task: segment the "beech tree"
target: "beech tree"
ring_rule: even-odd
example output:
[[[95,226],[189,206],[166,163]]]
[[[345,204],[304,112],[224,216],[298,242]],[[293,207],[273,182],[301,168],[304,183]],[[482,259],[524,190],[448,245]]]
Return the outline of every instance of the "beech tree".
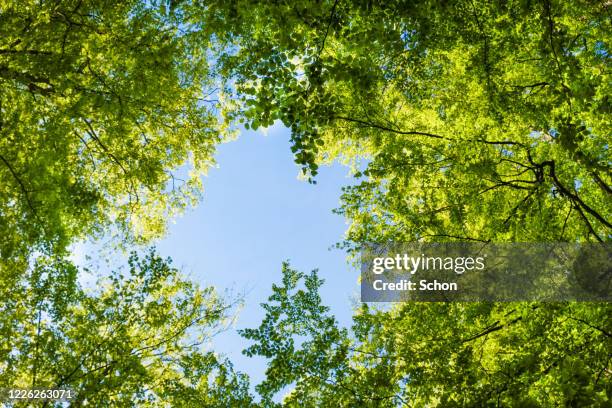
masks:
[[[279,120],[292,129],[294,159],[313,180],[319,165],[340,159],[356,165],[355,176],[363,181],[345,190],[341,211],[352,223],[348,232],[348,245],[358,248],[362,242],[433,240],[530,241],[607,240],[612,232],[611,216],[609,39],[611,27],[609,5],[599,2],[534,1],[489,2],[387,1],[335,1],[268,2],[211,2],[233,36],[225,36],[239,46],[224,49],[225,68],[237,77],[236,94],[243,102],[241,111],[247,126],[258,128]]]
[[[66,261],[66,248],[80,238],[118,232],[125,247],[162,235],[167,218],[196,201],[201,190],[200,177],[211,164],[215,145],[229,135],[232,124],[241,120],[247,128],[267,127],[278,120],[291,129],[292,153],[305,176],[314,182],[319,167],[337,160],[351,165],[358,183],[346,188],[338,211],[351,222],[344,245],[354,254],[366,243],[471,240],[490,242],[609,241],[611,235],[610,108],[610,13],[608,2],[542,0],[498,2],[319,0],[261,2],[253,0],[192,2],[180,1],[6,1],[0,4],[0,290],[0,387],[73,387],[79,395],[73,405],[146,406],[253,406],[246,377],[233,371],[230,364],[199,346],[223,323],[229,310],[210,288],[200,289],[157,256],[132,257],[126,276],[117,271],[102,279],[94,293],[78,285],[79,268]],[[363,305],[356,310],[353,329],[340,328],[317,294],[322,283],[316,274],[304,275],[285,264],[282,284],[274,286],[261,326],[241,332],[252,343],[245,353],[270,359],[266,379],[257,388],[264,406],[604,406],[610,402],[611,313],[609,304],[543,303],[463,303],[401,304],[382,310]],[[290,393],[280,402],[279,393],[288,387]]]
[[[8,389],[36,387],[53,389],[66,388],[73,390],[77,395],[67,403],[71,406],[208,406],[212,407],[249,406],[251,401],[246,377],[234,371],[230,363],[208,349],[211,336],[226,328],[234,307],[227,300],[219,298],[212,287],[201,288],[181,275],[168,259],[163,259],[153,251],[142,256],[132,253],[126,266],[101,275],[94,289],[83,288],[75,278],[84,271],[68,261],[39,257],[29,273],[21,275],[0,305],[0,388]],[[28,406],[64,406],[61,402],[23,401]],[[18,400],[14,406],[21,406]]]
[[[350,222],[345,245],[354,254],[366,243],[464,241],[504,242],[609,241],[611,234],[609,55],[610,25],[609,5],[602,2],[522,1],[500,2],[391,1],[385,2],[331,0],[291,2],[210,2],[210,20],[224,28],[219,38],[234,46],[221,49],[219,60],[235,83],[235,96],[242,102],[238,112],[247,127],[266,127],[278,120],[291,129],[293,152],[306,177],[315,182],[318,167],[336,160],[351,164],[358,183],[345,189],[339,210]],[[382,310],[364,305],[356,310],[353,330],[340,328],[322,303],[316,290],[321,283],[315,275],[305,275],[284,265],[283,278],[264,307],[267,314],[260,326],[242,332],[253,343],[245,353],[269,358],[266,380],[256,388],[269,406],[604,406],[610,402],[610,306],[606,303],[403,303]],[[282,390],[289,390],[280,404],[274,402]]]
[[[269,361],[265,380],[256,387],[265,406],[292,407],[338,406],[343,407],[471,407],[492,406],[499,407],[584,406],[601,407],[609,405],[612,392],[610,356],[612,349],[612,316],[608,303],[585,304],[568,302],[549,303],[533,302],[412,303],[384,310],[364,304],[357,308],[351,329],[341,328],[317,292],[323,283],[315,271],[309,274],[298,272],[285,263],[282,272],[282,282],[274,286],[272,294],[263,306],[266,315],[259,327],[243,330],[242,335],[253,343],[245,350],[246,355],[266,357]]]
[[[200,177],[211,164],[215,144],[223,138],[224,129],[219,125],[211,94],[215,92],[206,55],[207,41],[200,25],[192,21],[189,10],[162,2],[123,1],[119,2],[69,0],[60,2],[6,1],[0,5],[0,177],[0,254],[6,260],[38,250],[59,253],[76,239],[114,230],[119,231],[129,240],[143,241],[161,234],[167,218],[195,201],[201,188]],[[182,165],[187,171],[176,172]]]
[[[91,294],[79,286],[80,269],[66,261],[67,248],[78,239],[116,233],[125,248],[161,235],[168,218],[197,201],[201,190],[201,176],[213,162],[214,146],[227,135],[214,100],[217,94],[207,56],[207,37],[189,9],[177,3],[128,1],[118,2],[69,0],[65,1],[0,1],[0,224],[0,388],[70,387],[78,393],[71,406],[195,405],[220,406],[249,404],[245,378],[234,373],[230,364],[199,347],[226,318],[230,309],[209,288],[200,289],[154,254],[142,260],[132,257],[128,276],[116,272],[99,282],[99,289]]]

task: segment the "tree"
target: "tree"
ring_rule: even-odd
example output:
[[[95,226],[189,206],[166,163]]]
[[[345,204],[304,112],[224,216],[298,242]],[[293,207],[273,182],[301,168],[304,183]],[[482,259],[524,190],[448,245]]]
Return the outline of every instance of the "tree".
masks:
[[[213,288],[201,288],[181,276],[177,269],[152,251],[144,256],[130,255],[127,271],[115,270],[98,281],[95,290],[86,290],[75,280],[82,271],[69,262],[38,258],[37,263],[19,282],[0,306],[0,388],[25,388],[29,387],[58,388],[67,387],[76,391],[76,398],[70,401],[70,406],[169,406],[249,406],[251,402],[246,378],[241,374],[235,373],[230,363],[203,349],[202,344],[227,324],[232,305],[217,297]],[[56,406],[42,401],[39,406]]]
[[[199,177],[211,163],[214,146],[228,132],[217,113],[255,128],[281,121],[292,130],[293,153],[304,174],[314,181],[318,167],[337,159],[350,163],[360,183],[345,190],[339,211],[351,221],[346,244],[354,252],[367,242],[465,240],[490,241],[608,241],[611,233],[609,126],[610,103],[609,58],[610,19],[609,4],[550,0],[498,2],[372,1],[231,2],[72,2],[9,2],[0,6],[0,178],[0,297],[0,344],[3,387],[72,385],[80,393],[76,403],[109,404],[247,406],[252,403],[245,378],[196,345],[225,315],[224,303],[186,281],[157,256],[131,260],[129,277],[114,273],[97,292],[88,293],[77,284],[78,269],[65,260],[67,246],[79,237],[119,231],[126,246],[162,234],[166,218],[194,201],[200,189]],[[380,311],[363,306],[356,312],[353,331],[340,328],[316,294],[322,281],[284,266],[283,286],[275,287],[262,326],[242,333],[255,343],[246,353],[270,358],[268,377],[258,388],[265,406],[277,405],[273,397],[286,386],[294,386],[284,406],[508,405],[605,405],[610,395],[610,307],[606,304],[457,303],[453,304],[407,304]],[[217,112],[216,79],[237,93],[230,112]],[[188,181],[178,180],[186,166],[193,170]]]
[[[607,240],[611,234],[610,109],[609,53],[610,23],[609,5],[603,3],[548,1],[477,2],[399,1],[395,2],[337,1],[270,2],[213,2],[213,18],[223,21],[237,47],[227,47],[222,59],[226,70],[236,76],[236,92],[248,127],[268,126],[278,119],[291,129],[295,160],[312,179],[319,165],[337,159],[360,164],[366,169],[354,173],[362,182],[345,190],[341,212],[351,220],[347,243],[354,248],[365,242],[432,240],[541,241]]]
[[[214,146],[228,134],[220,122],[213,95],[217,93],[206,54],[207,34],[193,18],[193,9],[175,2],[105,1],[60,1],[5,1],[0,4],[0,232],[0,387],[70,387],[78,391],[73,406],[91,405],[118,406],[146,405],[209,406],[249,405],[248,387],[243,376],[235,373],[230,364],[199,347],[226,320],[230,306],[217,297],[212,288],[201,289],[180,276],[168,263],[152,253],[143,259],[132,256],[127,277],[117,271],[99,282],[99,289],[90,294],[77,283],[82,271],[66,260],[67,247],[78,239],[117,232],[124,247],[161,235],[168,218],[197,200],[201,189],[200,177],[213,162]]]
[[[334,406],[355,407],[439,406],[444,407],[517,406],[525,407],[556,406],[608,406],[612,392],[610,356],[612,351],[611,315],[609,303],[593,304],[588,307],[574,303],[413,303],[383,311],[363,304],[354,315],[352,331],[340,327],[317,293],[323,282],[315,272],[305,274],[294,270],[284,263],[282,284],[273,286],[273,293],[263,307],[267,314],[258,328],[243,330],[241,335],[254,343],[245,350],[246,355],[269,358],[266,380],[256,387],[267,406],[306,407]],[[291,388],[281,403],[274,403],[274,397],[287,387]]]
[[[0,177],[0,229],[4,232],[0,238],[0,253],[5,260],[39,251],[59,254],[76,239],[114,229],[130,239],[142,241],[162,233],[167,218],[195,201],[201,188],[200,177],[212,162],[214,147],[223,137],[224,131],[213,108],[214,88],[206,55],[207,41],[201,26],[192,20],[190,11],[176,3],[128,1],[119,2],[68,0],[59,2],[17,1],[3,2],[0,12]]]
[[[610,153],[609,5],[600,2],[522,1],[500,2],[446,1],[345,1],[245,2],[211,2],[209,19],[225,31],[219,38],[234,46],[222,49],[219,59],[227,73],[231,73],[245,126],[256,128],[280,121],[292,130],[292,150],[305,175],[314,181],[318,166],[337,160],[352,164],[358,183],[345,189],[339,211],[351,222],[345,244],[354,254],[366,243],[460,241],[506,242],[609,241],[612,228]],[[274,288],[261,327],[243,332],[254,344],[246,353],[269,358],[268,377],[258,389],[268,399],[288,385],[291,389],[284,406],[534,406],[551,405],[606,406],[610,393],[610,308],[608,304],[544,303],[444,303],[396,305],[384,311],[361,306],[354,318],[354,331],[344,334],[329,313],[317,317],[323,308],[313,288],[298,289],[298,280],[317,282],[285,267],[283,285]]]

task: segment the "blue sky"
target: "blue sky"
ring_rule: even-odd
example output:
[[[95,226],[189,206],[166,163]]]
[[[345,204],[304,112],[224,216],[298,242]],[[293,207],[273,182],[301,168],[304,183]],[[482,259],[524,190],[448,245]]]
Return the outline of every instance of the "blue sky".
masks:
[[[265,360],[245,357],[240,352],[248,345],[236,332],[236,328],[257,327],[264,316],[259,305],[271,294],[271,285],[281,280],[281,262],[289,259],[293,268],[304,271],[318,268],[320,275],[326,282],[321,293],[324,300],[342,324],[350,324],[351,311],[358,294],[357,273],[346,261],[344,251],[329,248],[342,239],[346,226],[344,218],[331,212],[338,207],[342,186],[350,183],[347,168],[337,165],[320,169],[316,186],[297,179],[298,167],[294,164],[289,143],[289,131],[281,126],[274,126],[265,133],[245,130],[237,140],[219,146],[216,158],[218,166],[210,171],[204,182],[205,190],[202,202],[170,225],[168,235],[157,244],[159,254],[173,258],[175,265],[201,284],[212,284],[222,291],[228,288],[237,293],[245,292],[244,306],[239,315],[235,327],[213,338],[213,349],[230,357],[237,370],[250,374],[254,384],[262,381],[265,368]]]

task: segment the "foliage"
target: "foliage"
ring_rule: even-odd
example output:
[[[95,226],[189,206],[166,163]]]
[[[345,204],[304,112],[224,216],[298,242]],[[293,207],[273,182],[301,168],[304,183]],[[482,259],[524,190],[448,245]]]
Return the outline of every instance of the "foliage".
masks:
[[[273,294],[264,308],[267,314],[259,328],[244,330],[242,335],[255,343],[246,349],[246,354],[270,358],[266,380],[257,388],[271,407],[272,397],[287,386],[293,386],[278,406],[297,407],[315,407],[330,406],[353,407],[439,406],[444,407],[519,406],[523,407],[562,406],[608,406],[612,392],[610,356],[612,352],[612,312],[609,304],[593,304],[588,307],[574,303],[410,303],[385,312],[364,304],[355,314],[352,331],[342,330],[321,301],[318,290],[322,283],[315,271],[308,275],[295,271],[284,263],[282,284],[273,288]]]
[[[295,382],[296,386],[292,391],[287,405],[305,401],[304,397],[308,396],[310,405],[326,406],[312,391],[318,389],[321,382],[330,376],[336,381],[347,376],[350,368],[346,363],[348,341],[346,330],[337,329],[335,318],[325,314],[330,310],[321,304],[321,299],[317,292],[322,283],[314,270],[309,276],[291,269],[288,263],[284,263],[282,286],[273,285],[273,294],[269,299],[270,303],[261,305],[266,312],[266,316],[258,329],[245,329],[240,332],[243,337],[257,343],[244,350],[245,354],[251,357],[257,355],[272,359],[266,373],[266,380],[256,387],[265,406],[272,406],[274,394]],[[304,289],[297,289],[298,284],[304,280]],[[308,352],[316,349],[318,353]]]
[[[225,325],[232,306],[218,298],[212,288],[201,288],[182,277],[170,262],[151,252],[140,258],[134,253],[130,256],[128,273],[117,270],[100,279],[95,290],[85,290],[77,281],[77,275],[84,273],[66,260],[38,259],[28,275],[18,281],[11,292],[5,294],[0,309],[0,388],[26,388],[31,386],[52,388],[69,387],[76,391],[77,397],[70,406],[96,406],[209,406],[213,407],[250,406],[247,378],[234,372],[230,363],[218,359],[213,352],[203,350],[202,344]]]
[[[350,221],[346,244],[351,251],[368,242],[472,240],[492,242],[535,241],[607,241],[611,238],[610,105],[610,15],[608,2],[544,0],[496,2],[303,0],[298,2],[242,0],[234,1],[0,1],[0,277],[0,387],[71,386],[79,392],[75,406],[253,406],[246,377],[200,346],[223,322],[230,309],[210,288],[200,289],[155,254],[130,258],[128,275],[112,272],[90,293],[77,282],[83,272],[65,259],[66,248],[78,238],[118,232],[125,247],[162,235],[166,220],[196,200],[201,190],[200,177],[211,164],[215,145],[228,135],[232,120],[242,120],[246,128],[266,127],[278,120],[290,128],[295,161],[313,182],[319,166],[337,160],[351,164],[359,183],[345,189],[339,211]],[[316,273],[302,274],[283,264],[283,284],[274,287],[260,327],[241,331],[252,343],[245,354],[269,358],[267,377],[257,388],[264,406],[604,406],[610,403],[611,310],[608,304],[542,303],[414,303],[378,310],[364,305],[355,313],[353,330],[341,329],[317,293],[322,283]],[[291,388],[283,403],[276,402],[280,391]],[[235,91],[234,100],[222,99],[227,88]]]
[[[608,241],[612,230],[610,153],[609,5],[600,2],[524,1],[496,2],[456,1],[345,1],[257,2],[213,2],[213,21],[224,23],[226,42],[240,45],[223,50],[220,60],[236,80],[235,94],[243,102],[240,111],[248,127],[270,126],[276,119],[291,128],[294,157],[307,176],[314,180],[319,165],[338,160],[351,164],[360,183],[345,189],[339,211],[351,221],[345,244],[355,252],[365,243],[470,240],[493,242]],[[283,286],[275,287],[262,326],[242,333],[255,342],[246,353],[270,358],[267,380],[257,388],[268,401],[285,387],[291,387],[283,406],[606,406],[610,397],[610,308],[608,304],[550,303],[414,303],[373,310],[365,304],[355,313],[352,333],[339,329],[329,312],[316,316],[311,310],[325,311],[314,289],[320,282],[284,267]],[[300,277],[310,286],[300,290]]]
[[[365,166],[365,171],[354,173],[362,182],[346,189],[340,211],[352,221],[347,242],[353,248],[364,242],[431,240],[540,241],[607,240],[611,233],[610,110],[609,50],[610,26],[609,5],[598,2],[535,1],[487,2],[391,1],[393,2],[339,1],[264,2],[246,1],[213,3],[239,46],[223,53],[224,67],[237,78],[236,92],[243,102],[241,112],[250,127],[268,126],[278,119],[291,129],[295,160],[313,178],[319,165],[337,158]]]
[[[167,217],[196,200],[200,188],[200,176],[212,162],[212,153],[223,132],[207,94],[214,91],[206,51],[206,38],[200,26],[192,22],[188,10],[179,7],[167,8],[158,2],[123,1],[119,2],[69,0],[60,2],[4,1],[0,4],[0,146],[0,228],[4,233],[0,238],[0,253],[4,259],[31,253],[35,250],[59,253],[76,238],[107,231],[110,226],[130,237],[143,240],[162,234]],[[187,170],[176,173],[179,166]]]

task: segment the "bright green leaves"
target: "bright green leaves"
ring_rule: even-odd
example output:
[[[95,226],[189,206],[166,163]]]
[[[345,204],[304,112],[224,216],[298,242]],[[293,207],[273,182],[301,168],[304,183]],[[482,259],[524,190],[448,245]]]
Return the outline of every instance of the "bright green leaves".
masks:
[[[317,275],[316,271],[306,275],[291,269],[288,263],[284,263],[282,285],[273,285],[273,293],[269,298],[269,303],[262,305],[267,314],[258,329],[245,329],[241,331],[243,337],[256,343],[243,351],[248,356],[262,356],[271,360],[268,366],[266,380],[256,388],[261,395],[265,406],[271,406],[274,396],[289,384],[295,386],[285,400],[286,406],[324,406],[326,399],[323,395],[314,398],[311,391],[315,389],[324,394],[328,385],[343,382],[350,369],[348,365],[348,339],[346,330],[338,329],[335,318],[329,314],[329,308],[323,305],[318,290],[323,282]]]
[[[612,323],[609,304],[479,303],[409,303],[384,311],[364,305],[355,312],[351,333],[339,327],[323,305],[317,291],[321,284],[315,273],[308,275],[295,271],[284,263],[282,284],[274,287],[269,302],[263,305],[267,315],[259,328],[243,330],[241,335],[255,343],[246,350],[247,355],[258,355],[269,359],[267,379],[257,388],[267,402],[276,393],[290,385],[291,391],[284,397],[282,406],[396,407],[401,406],[512,406],[582,405],[605,406],[612,391],[606,373],[610,368],[609,354],[612,347],[609,328]]]
[[[77,393],[76,405],[88,404],[114,406],[144,405],[149,406],[190,406],[194,404],[223,407],[231,403],[244,406],[251,404],[246,379],[234,373],[232,367],[211,353],[203,351],[201,344],[226,325],[232,307],[217,296],[212,288],[201,288],[182,277],[170,263],[152,252],[143,257],[131,254],[127,271],[116,270],[97,282],[96,289],[84,290],[77,281],[77,268],[68,262],[39,259],[29,274],[15,279],[12,283],[12,290],[3,294],[0,345],[3,351],[1,387],[25,387],[35,384],[39,387],[72,387]]]
[[[215,145],[222,139],[224,130],[210,105],[200,101],[214,89],[207,58],[205,37],[191,21],[195,9],[186,8],[167,14],[138,2],[105,3],[76,1],[56,3],[8,3],[2,7],[1,20],[0,71],[2,116],[0,120],[0,176],[4,182],[0,190],[0,215],[7,238],[2,238],[0,251],[5,258],[34,248],[61,251],[73,240],[112,225],[119,228],[127,239],[146,240],[162,234],[167,219],[196,201],[201,190],[200,177],[211,164]],[[178,167],[192,170],[186,178],[177,174]],[[19,237],[17,245],[10,237]]]
[[[609,17],[594,5],[557,2],[496,4],[464,2],[452,3],[429,2],[376,5],[357,2],[330,1],[311,6],[321,18],[314,20],[300,11],[303,4],[279,8],[257,5],[228,17],[240,48],[226,52],[224,62],[236,80],[236,91],[245,103],[245,119],[254,128],[278,118],[291,128],[294,158],[306,174],[313,178],[319,165],[337,159],[352,163],[371,159],[366,183],[345,193],[342,211],[353,223],[348,239],[355,245],[365,241],[430,239],[525,240],[605,240],[610,234],[609,121],[609,84],[607,80]]]
[[[201,176],[212,163],[215,145],[226,137],[237,120],[254,130],[280,121],[291,130],[292,154],[312,182],[320,165],[336,160],[351,164],[360,183],[345,188],[339,212],[350,220],[346,244],[355,250],[365,242],[469,240],[496,241],[567,241],[608,240],[611,232],[609,14],[598,4],[575,2],[418,2],[312,1],[273,3],[246,1],[168,2],[3,2],[0,8],[0,285],[0,343],[2,386],[71,385],[92,405],[247,406],[252,403],[245,377],[197,346],[223,323],[229,309],[210,289],[202,289],[180,277],[175,269],[155,255],[131,258],[127,275],[112,273],[91,293],[77,284],[78,268],[63,260],[66,248],[78,238],[118,231],[125,245],[163,235],[166,221],[199,199]],[[267,315],[259,327],[241,332],[252,344],[245,353],[270,359],[266,380],[257,387],[268,407],[285,387],[293,387],[284,402],[288,406],[480,406],[488,404],[533,406],[551,404],[575,406],[609,403],[610,309],[607,305],[455,304],[404,305],[386,312],[358,309],[353,333],[339,327],[317,293],[322,282],[315,273],[304,275],[284,264],[282,281],[264,307]]]

